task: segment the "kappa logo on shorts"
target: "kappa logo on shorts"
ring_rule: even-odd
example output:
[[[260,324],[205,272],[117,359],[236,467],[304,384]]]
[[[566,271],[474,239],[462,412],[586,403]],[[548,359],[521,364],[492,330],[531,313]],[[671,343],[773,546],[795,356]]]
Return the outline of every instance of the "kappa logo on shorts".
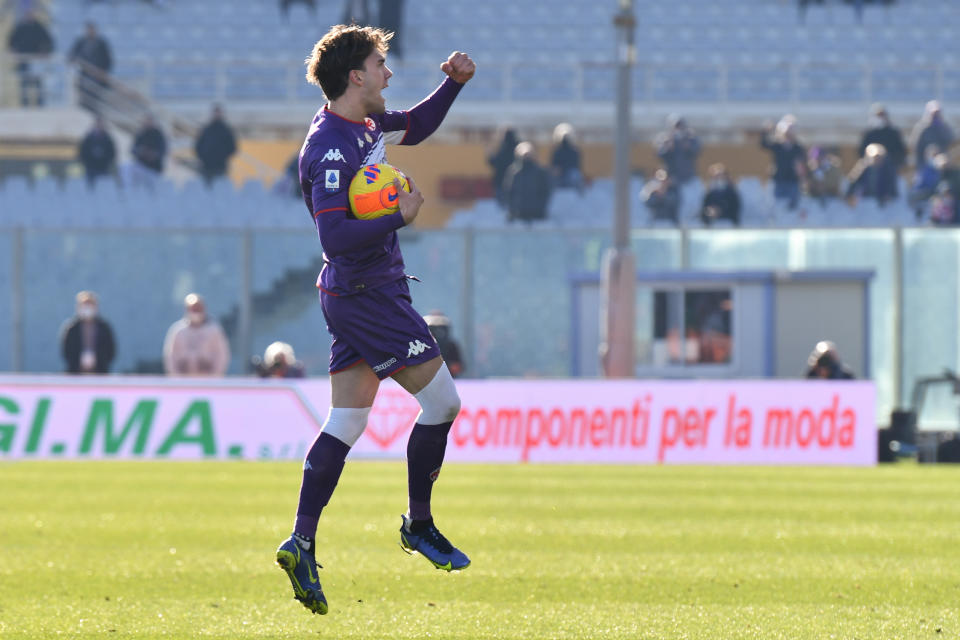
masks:
[[[422,354],[425,351],[431,348],[429,345],[425,344],[419,340],[409,342],[409,347],[407,355],[407,359],[413,356]]]
[[[323,157],[323,161],[345,161],[345,159],[338,148],[336,149],[329,149]]]
[[[392,365],[398,362],[396,357],[391,357],[390,359],[381,363],[377,365],[372,368],[374,372],[378,372],[382,371],[386,369]]]

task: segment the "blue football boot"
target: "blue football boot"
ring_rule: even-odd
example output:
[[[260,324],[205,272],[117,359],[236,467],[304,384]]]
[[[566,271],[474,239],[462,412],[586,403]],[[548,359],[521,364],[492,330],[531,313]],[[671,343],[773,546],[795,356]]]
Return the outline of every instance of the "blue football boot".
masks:
[[[276,553],[276,562],[287,574],[293,587],[295,598],[314,613],[325,615],[328,611],[328,605],[322,590],[317,574],[317,565],[313,554],[303,549],[292,536],[281,544]]]
[[[426,558],[438,569],[449,571],[464,569],[470,565],[470,560],[465,554],[451,544],[435,526],[432,517],[425,526],[418,523],[416,532],[411,531],[412,520],[407,515],[402,515],[402,526],[400,530],[400,545],[403,550],[410,554],[418,552]]]

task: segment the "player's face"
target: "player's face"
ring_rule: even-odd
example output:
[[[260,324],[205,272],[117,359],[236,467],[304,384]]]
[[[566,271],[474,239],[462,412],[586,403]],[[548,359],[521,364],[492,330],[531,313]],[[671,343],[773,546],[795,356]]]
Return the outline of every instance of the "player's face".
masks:
[[[393,75],[391,70],[387,66],[384,52],[374,50],[365,61],[363,85],[366,111],[370,113],[383,113],[385,109],[385,100],[382,95],[382,90],[387,87],[389,78]]]

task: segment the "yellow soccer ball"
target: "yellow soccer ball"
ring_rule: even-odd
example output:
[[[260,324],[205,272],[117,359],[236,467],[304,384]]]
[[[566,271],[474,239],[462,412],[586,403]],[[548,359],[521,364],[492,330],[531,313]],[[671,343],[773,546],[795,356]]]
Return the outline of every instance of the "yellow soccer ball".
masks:
[[[359,219],[369,220],[389,215],[399,210],[399,197],[393,178],[398,178],[402,187],[405,191],[410,192],[409,181],[403,173],[390,164],[381,163],[364,166],[355,175],[351,181],[348,191],[348,196],[352,213]]]

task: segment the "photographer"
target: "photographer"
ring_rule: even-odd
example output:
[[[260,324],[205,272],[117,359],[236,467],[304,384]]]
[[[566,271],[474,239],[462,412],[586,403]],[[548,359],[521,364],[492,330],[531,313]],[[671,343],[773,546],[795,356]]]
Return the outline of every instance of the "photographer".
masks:
[[[854,374],[841,360],[835,344],[830,341],[819,341],[807,359],[807,366],[806,379],[854,379]]]
[[[295,354],[291,345],[278,341],[270,344],[266,349],[263,358],[254,355],[251,366],[260,378],[301,378],[305,377],[304,365],[296,360]]]

